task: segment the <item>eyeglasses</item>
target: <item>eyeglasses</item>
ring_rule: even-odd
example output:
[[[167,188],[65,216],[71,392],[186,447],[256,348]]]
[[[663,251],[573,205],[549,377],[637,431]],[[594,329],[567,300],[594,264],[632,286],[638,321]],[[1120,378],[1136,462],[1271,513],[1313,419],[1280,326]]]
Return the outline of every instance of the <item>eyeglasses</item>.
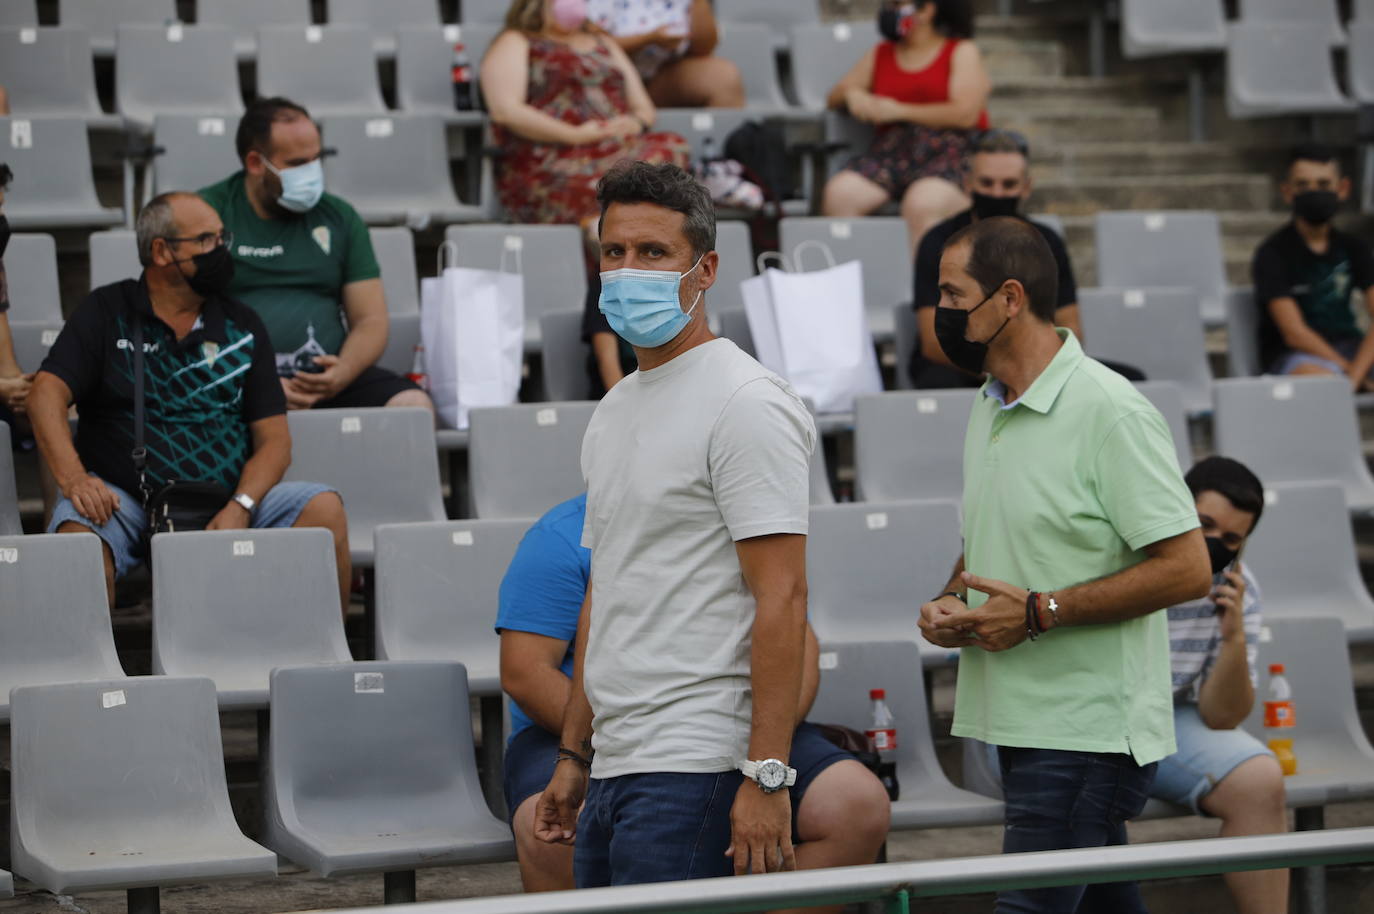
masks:
[[[992,147],[1006,143],[1014,145],[1019,153],[1029,159],[1029,145],[1025,135],[1017,131],[999,128],[993,128],[984,131],[978,135],[973,145],[973,153],[989,151],[988,147]]]
[[[233,233],[227,230],[222,230],[218,232],[207,232],[194,236],[177,237],[173,236],[162,236],[164,240],[171,244],[188,243],[194,243],[203,250],[208,248],[217,247],[221,244],[225,246],[232,246],[233,240]]]

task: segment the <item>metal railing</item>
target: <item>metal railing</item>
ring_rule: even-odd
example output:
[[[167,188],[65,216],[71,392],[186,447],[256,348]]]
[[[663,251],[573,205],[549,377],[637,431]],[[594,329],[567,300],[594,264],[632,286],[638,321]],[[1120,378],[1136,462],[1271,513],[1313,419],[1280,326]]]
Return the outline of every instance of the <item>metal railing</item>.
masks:
[[[674,914],[737,914],[783,907],[882,902],[889,912],[905,914],[910,899],[989,892],[1010,889],[1205,875],[1237,871],[1374,862],[1374,826],[1300,833],[1237,838],[1217,838],[1099,848],[972,857],[874,865],[672,883],[420,903],[411,908],[418,914],[603,914],[670,912]],[[376,914],[376,908],[347,908],[313,914]]]

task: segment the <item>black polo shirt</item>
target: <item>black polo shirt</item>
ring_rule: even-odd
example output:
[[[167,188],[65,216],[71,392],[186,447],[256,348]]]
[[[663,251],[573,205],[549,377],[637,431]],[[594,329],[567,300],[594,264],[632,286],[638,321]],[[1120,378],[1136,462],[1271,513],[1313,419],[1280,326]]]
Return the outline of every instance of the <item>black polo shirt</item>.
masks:
[[[250,422],[285,413],[285,398],[276,373],[272,346],[260,318],[249,307],[225,298],[207,299],[194,329],[182,341],[154,313],[143,280],[129,279],[94,290],[69,318],[40,369],[61,378],[72,392],[80,417],[76,447],[85,468],[133,495],[138,493],[138,477],[130,455],[134,445],[134,403],[133,315],[136,308],[143,316],[147,478],[152,487],[173,480],[217,483],[233,490],[252,451]]]
[[[973,223],[973,210],[969,209],[957,214],[929,229],[922,237],[915,260],[913,280],[913,305],[915,310],[937,306],[940,298],[939,285],[939,265],[944,246],[951,236]],[[1071,262],[1064,242],[1054,230],[1033,220],[1027,219],[1043,236],[1056,260],[1058,279],[1056,309],[1075,304],[1077,300],[1076,282]]]

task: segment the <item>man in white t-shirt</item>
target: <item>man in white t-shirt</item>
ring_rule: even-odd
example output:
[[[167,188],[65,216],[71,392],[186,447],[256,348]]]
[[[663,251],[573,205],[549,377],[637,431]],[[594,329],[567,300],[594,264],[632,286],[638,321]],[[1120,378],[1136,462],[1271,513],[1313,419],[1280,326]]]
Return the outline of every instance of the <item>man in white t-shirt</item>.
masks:
[[[592,550],[591,585],[578,625],[574,674],[555,773],[537,805],[535,835],[548,842],[576,843],[574,870],[578,887],[652,882],[794,868],[788,789],[796,775],[787,763],[801,682],[806,611],[805,541],[808,519],[808,470],[816,432],[809,412],[787,383],[708,329],[702,296],[716,280],[715,219],[711,197],[689,174],[674,166],[623,162],[599,183],[602,309],[614,331],[634,346],[640,367],[608,392],[588,425],[581,457],[589,494],[582,544]]]

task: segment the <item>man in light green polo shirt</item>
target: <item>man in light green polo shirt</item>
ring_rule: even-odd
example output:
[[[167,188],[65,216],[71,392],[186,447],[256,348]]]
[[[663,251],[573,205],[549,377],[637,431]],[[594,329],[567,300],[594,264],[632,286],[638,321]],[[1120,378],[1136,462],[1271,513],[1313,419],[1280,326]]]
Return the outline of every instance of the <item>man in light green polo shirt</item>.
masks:
[[[997,746],[1007,806],[1004,852],[1125,844],[1125,823],[1142,808],[1158,761],[1175,750],[1166,607],[1202,597],[1211,589],[1210,565],[1192,499],[1183,481],[1167,425],[1155,408],[1121,376],[1084,355],[1074,336],[1052,324],[1056,287],[1055,260],[1040,234],[1021,219],[983,219],[949,239],[941,261],[936,333],[948,357],[968,371],[990,373],[971,410],[964,457],[964,552],[943,595],[922,607],[920,625],[926,640],[961,652],[953,733]],[[1134,882],[1001,893],[999,912],[1144,912]]]

